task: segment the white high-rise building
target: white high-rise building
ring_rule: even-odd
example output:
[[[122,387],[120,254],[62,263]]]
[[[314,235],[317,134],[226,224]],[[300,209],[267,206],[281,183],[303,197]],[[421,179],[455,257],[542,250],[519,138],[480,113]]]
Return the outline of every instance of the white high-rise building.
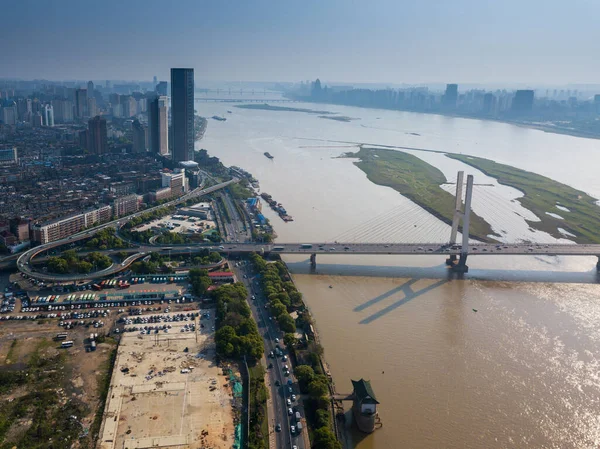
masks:
[[[53,106],[49,104],[48,104],[44,106],[43,115],[43,122],[44,126],[51,127],[55,126],[54,125],[54,113]]]
[[[88,106],[88,112],[90,116],[90,117],[94,117],[99,114],[97,112],[96,101],[95,97],[89,97],[89,95],[87,100]]]
[[[148,120],[149,128],[148,132],[149,136],[149,148],[151,152],[157,153],[163,155],[168,154],[168,146],[169,142],[168,137],[168,97],[164,96],[154,97],[148,100]]]
[[[10,106],[6,106],[2,108],[2,120],[5,125],[16,125],[17,121],[17,108],[14,104]]]
[[[168,129],[168,96],[161,96],[158,103],[159,113],[159,152],[161,155],[165,155],[169,152]]]

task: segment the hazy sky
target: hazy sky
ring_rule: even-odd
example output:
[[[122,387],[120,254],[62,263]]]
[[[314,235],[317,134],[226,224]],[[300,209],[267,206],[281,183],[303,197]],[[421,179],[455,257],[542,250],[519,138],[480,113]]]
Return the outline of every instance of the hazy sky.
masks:
[[[600,0],[225,0],[79,0],[0,0],[2,21],[0,28],[0,77],[63,79],[151,79],[153,75],[167,80],[170,66],[194,67],[197,81],[294,81],[319,77],[325,81],[411,83],[454,82],[560,84],[561,83],[600,83]]]

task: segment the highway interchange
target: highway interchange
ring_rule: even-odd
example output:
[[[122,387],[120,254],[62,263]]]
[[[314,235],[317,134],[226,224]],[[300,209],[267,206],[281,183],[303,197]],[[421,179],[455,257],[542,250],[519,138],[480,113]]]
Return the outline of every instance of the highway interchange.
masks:
[[[102,271],[83,275],[54,275],[40,272],[32,269],[31,260],[36,255],[52,248],[76,241],[91,236],[79,234],[72,238],[36,247],[23,254],[18,260],[18,270],[32,277],[43,280],[70,281],[101,278],[125,270],[130,264],[152,252],[171,255],[188,254],[207,249],[227,254],[250,253],[254,252],[261,253],[336,255],[435,255],[439,256],[460,255],[463,249],[443,243],[415,244],[383,243],[341,243],[337,242],[315,243],[280,243],[274,244],[229,242],[220,244],[175,245],[168,247],[152,245],[141,245],[135,248],[136,253],[120,264],[116,264]],[[469,246],[468,253],[469,257],[475,256],[522,255],[577,256],[600,256],[600,245],[550,244],[507,244],[475,244]],[[115,250],[99,251],[108,255]]]
[[[102,271],[83,275],[53,275],[39,272],[33,269],[31,261],[37,255],[57,247],[74,243],[80,240],[89,238],[94,234],[102,229],[111,228],[118,229],[133,218],[160,208],[176,205],[195,197],[205,195],[226,187],[235,182],[239,182],[239,178],[232,178],[234,179],[206,188],[199,187],[182,196],[163,204],[135,213],[123,218],[111,221],[91,229],[72,235],[67,238],[55,241],[42,245],[37,246],[21,254],[17,259],[17,268],[22,272],[34,278],[43,280],[64,281],[71,281],[100,278],[106,276],[114,274],[125,269],[136,260],[154,250],[146,251],[141,247],[137,247],[137,254],[131,256],[120,264],[116,264]],[[111,254],[112,250],[100,251],[105,254]]]
[[[324,254],[365,255],[430,255],[457,256],[464,252],[470,257],[476,255],[538,255],[561,256],[600,256],[600,244],[544,244],[522,243],[514,244],[496,243],[482,243],[470,244],[468,248],[463,248],[459,245],[450,245],[446,243],[349,243],[338,242],[296,243],[278,243],[268,244],[251,242],[251,231],[240,216],[229,195],[220,195],[230,219],[221,224],[225,229],[225,243],[219,244],[174,245],[169,247],[147,244],[128,249],[127,252],[136,252],[120,263],[116,263],[102,271],[80,275],[75,274],[63,275],[43,273],[34,269],[32,265],[32,259],[48,250],[89,238],[97,231],[110,227],[118,229],[133,218],[161,207],[176,205],[194,197],[205,195],[226,187],[239,181],[238,177],[233,179],[207,188],[199,187],[183,196],[158,206],[101,225],[93,229],[72,235],[67,238],[33,248],[21,254],[17,260],[17,269],[33,278],[49,281],[76,281],[106,277],[127,269],[135,261],[153,252],[172,255],[187,254],[207,249],[227,254],[248,253],[254,252],[263,253],[298,254],[315,255]],[[14,261],[16,256],[10,256],[4,259],[5,264]],[[98,251],[110,255],[114,250]]]

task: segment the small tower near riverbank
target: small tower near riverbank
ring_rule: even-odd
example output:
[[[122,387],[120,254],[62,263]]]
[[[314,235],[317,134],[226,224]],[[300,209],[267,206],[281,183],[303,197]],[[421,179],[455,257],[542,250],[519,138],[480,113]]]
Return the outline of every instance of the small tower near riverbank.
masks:
[[[360,380],[356,381],[352,380],[353,387],[353,391],[352,395],[353,401],[352,411],[358,428],[361,432],[371,433],[377,428],[381,426],[377,410],[377,406],[379,403],[376,398],[372,389],[370,382],[361,378]]]

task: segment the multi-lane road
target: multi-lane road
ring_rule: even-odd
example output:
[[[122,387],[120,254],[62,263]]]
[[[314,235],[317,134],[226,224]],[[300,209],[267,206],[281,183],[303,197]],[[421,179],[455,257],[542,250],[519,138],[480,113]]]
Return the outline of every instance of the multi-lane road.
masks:
[[[219,244],[207,244],[165,247],[150,245],[141,245],[135,249],[139,255],[133,255],[123,264],[116,264],[102,272],[74,276],[52,275],[38,272],[32,269],[30,262],[34,256],[53,247],[63,245],[89,236],[83,232],[68,239],[35,248],[24,253],[18,260],[18,269],[34,278],[63,281],[100,278],[126,269],[129,264],[141,257],[153,252],[164,254],[184,254],[209,249],[228,254],[257,252],[268,253],[319,255],[334,254],[357,255],[460,255],[462,251],[461,247],[438,243],[420,244],[376,243],[290,243],[269,244],[246,242],[230,242]],[[503,255],[600,256],[600,245],[548,244],[475,244],[468,247],[469,258],[476,255]],[[99,251],[105,253],[110,251]]]
[[[280,357],[269,358],[270,351],[275,351],[277,344],[280,348],[285,349],[282,339],[283,335],[275,322],[271,320],[268,312],[265,308],[267,302],[256,280],[250,262],[242,261],[239,267],[234,267],[234,271],[238,279],[244,283],[250,294],[249,303],[255,320],[264,339],[266,358],[267,369],[270,398],[273,404],[270,412],[275,415],[269,416],[269,428],[270,438],[275,440],[275,448],[296,449],[311,449],[305,445],[305,438],[306,426],[301,433],[291,431],[291,426],[296,424],[295,418],[289,415],[288,409],[292,408],[294,415],[297,410],[303,418],[305,414],[300,399],[300,394],[297,383],[291,372],[289,376],[284,375],[283,366],[287,365],[292,372],[290,359],[284,360]],[[292,394],[299,396],[295,401],[291,401]],[[293,385],[287,385],[290,378]],[[276,430],[278,423],[281,430]],[[289,399],[291,405],[286,404]]]
[[[227,209],[230,220],[228,223],[225,219],[222,223],[226,230],[225,241],[230,242],[243,243],[247,243],[251,241],[251,229],[247,228],[242,217],[240,217],[238,212],[230,195],[221,195],[224,204]]]
[[[22,272],[32,277],[41,279],[50,280],[67,281],[85,279],[91,279],[105,276],[116,273],[126,268],[134,261],[143,256],[149,252],[142,247],[138,248],[139,253],[130,257],[120,264],[115,264],[102,272],[93,273],[89,275],[79,276],[70,276],[50,275],[33,270],[31,263],[31,259],[41,253],[56,247],[74,243],[80,240],[88,238],[92,235],[100,230],[107,228],[119,228],[133,218],[166,206],[171,206],[179,204],[195,197],[205,195],[226,187],[233,183],[239,182],[238,177],[233,179],[207,188],[197,188],[182,196],[163,204],[135,213],[123,218],[111,221],[89,230],[74,234],[66,238],[38,246],[27,251],[20,255],[17,259],[17,268]],[[157,248],[149,246],[155,250]]]

